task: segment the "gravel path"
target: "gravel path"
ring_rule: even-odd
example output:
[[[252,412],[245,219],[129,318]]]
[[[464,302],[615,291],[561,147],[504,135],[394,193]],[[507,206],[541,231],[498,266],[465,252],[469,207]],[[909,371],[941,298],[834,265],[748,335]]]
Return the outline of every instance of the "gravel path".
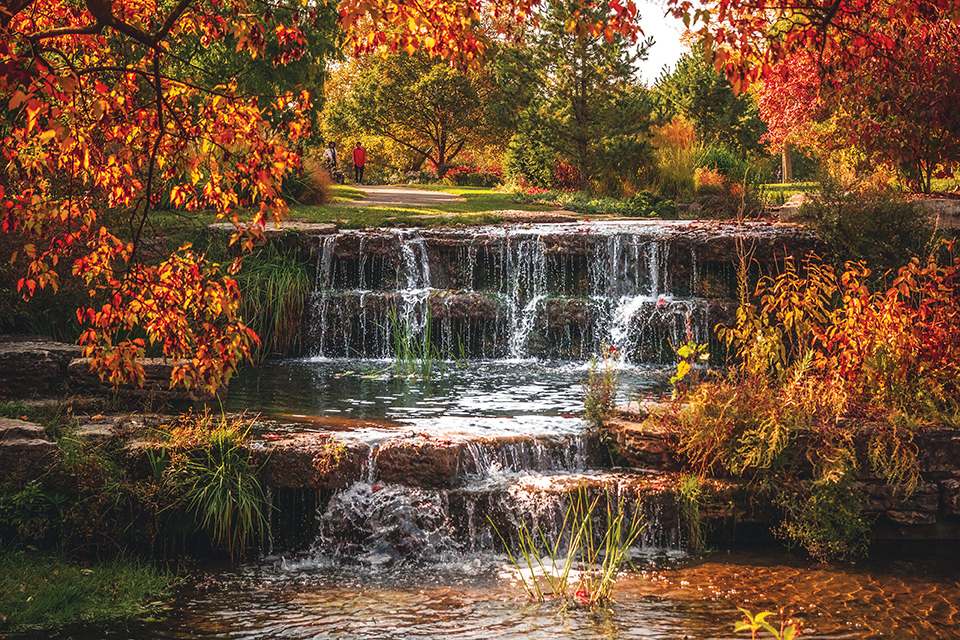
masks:
[[[336,206],[349,207],[391,207],[406,208],[427,207],[466,201],[464,198],[443,192],[430,191],[413,188],[396,187],[392,186],[351,185],[355,188],[362,191],[366,194],[366,198],[338,203]]]

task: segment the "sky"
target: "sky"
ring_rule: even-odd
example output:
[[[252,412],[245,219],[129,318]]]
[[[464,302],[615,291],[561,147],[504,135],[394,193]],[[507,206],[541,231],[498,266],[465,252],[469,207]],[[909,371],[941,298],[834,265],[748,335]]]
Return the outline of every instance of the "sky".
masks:
[[[685,51],[685,47],[680,43],[680,38],[683,31],[683,23],[672,16],[664,16],[665,10],[665,3],[657,0],[641,0],[636,3],[641,17],[640,24],[646,37],[654,37],[655,43],[649,51],[648,60],[638,63],[638,74],[642,81],[649,86],[653,84],[664,66],[674,67],[676,63]]]

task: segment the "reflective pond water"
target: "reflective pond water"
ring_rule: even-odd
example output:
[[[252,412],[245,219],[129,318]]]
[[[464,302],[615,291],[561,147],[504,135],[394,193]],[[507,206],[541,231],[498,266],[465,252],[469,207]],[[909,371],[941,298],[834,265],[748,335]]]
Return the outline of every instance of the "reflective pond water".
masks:
[[[511,580],[505,559],[491,555],[456,557],[440,564],[371,569],[318,557],[273,557],[235,569],[208,568],[197,584],[184,592],[173,615],[161,622],[75,638],[144,639],[363,639],[442,638],[460,640],[569,638],[607,640],[640,638],[658,640],[743,638],[732,633],[741,606],[753,611],[786,609],[804,624],[803,639],[950,639],[960,637],[960,555],[955,547],[924,547],[876,546],[871,560],[854,565],[823,565],[793,558],[778,550],[731,550],[691,559],[680,554],[645,553],[633,559],[639,571],[624,575],[615,588],[616,603],[604,611],[559,610],[557,603],[531,604]]]
[[[960,638],[960,547],[928,543],[921,546],[875,544],[870,559],[854,564],[823,565],[796,558],[779,549],[730,550],[697,557],[655,548],[636,552],[635,571],[624,573],[614,592],[616,603],[603,611],[559,610],[557,603],[531,603],[511,578],[507,559],[489,552],[457,554],[427,562],[408,559],[386,568],[313,553],[270,557],[238,567],[208,567],[193,578],[166,619],[125,629],[73,635],[79,639],[290,639],[294,640],[440,638],[455,640],[578,638],[590,640],[649,639],[734,639],[733,625],[741,617],[737,609],[788,611],[804,624],[803,638],[920,640]],[[425,383],[383,373],[389,362],[339,360],[270,362],[240,375],[231,386],[225,409],[238,410],[252,407],[278,422],[377,437],[396,431],[426,430],[482,437],[517,434],[561,435],[582,433],[582,385],[588,366],[568,363],[473,361],[464,369],[450,363],[444,373]],[[662,369],[638,367],[622,371],[624,386],[636,395],[661,394],[667,375]]]
[[[254,408],[268,419],[314,425],[324,429],[360,429],[378,424],[388,427],[426,429],[432,431],[465,433],[475,435],[516,434],[532,435],[577,433],[582,429],[583,387],[590,366],[583,363],[531,361],[471,361],[467,363],[448,362],[436,367],[430,381],[393,375],[388,360],[309,359],[265,362],[258,367],[245,369],[231,382],[224,408],[233,412]],[[628,393],[642,395],[662,393],[670,374],[662,368],[638,366],[621,370],[622,401]]]

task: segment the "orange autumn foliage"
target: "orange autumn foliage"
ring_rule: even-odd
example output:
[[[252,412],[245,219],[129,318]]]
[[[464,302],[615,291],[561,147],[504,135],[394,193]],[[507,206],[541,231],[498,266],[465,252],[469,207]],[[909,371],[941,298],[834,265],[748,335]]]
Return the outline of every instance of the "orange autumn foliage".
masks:
[[[841,386],[847,402],[837,408],[841,413],[873,406],[922,422],[934,416],[941,420],[960,419],[960,257],[954,257],[952,244],[947,259],[940,263],[933,255],[925,260],[914,258],[900,270],[887,290],[871,293],[865,283],[871,272],[863,263],[848,263],[841,275],[812,255],[805,260],[802,271],[790,260],[780,275],[761,279],[755,292],[756,303],[741,304],[734,327],[721,327],[721,336],[740,358],[739,371],[748,376],[783,382],[800,376],[828,380]]]
[[[279,193],[283,175],[299,166],[300,156],[295,146],[309,131],[302,112],[310,104],[307,94],[280,97],[266,108],[236,93],[232,82],[205,85],[176,73],[177,57],[170,51],[186,42],[230,36],[256,56],[262,41],[256,24],[228,20],[223,11],[196,11],[183,2],[167,14],[151,1],[126,2],[104,15],[93,2],[85,10],[58,0],[37,0],[26,10],[5,19],[0,40],[0,103],[6,107],[0,199],[2,229],[22,242],[12,261],[23,270],[17,288],[28,299],[40,289],[59,287],[58,263],[69,259],[72,273],[90,294],[90,303],[76,311],[84,328],[79,341],[103,377],[115,383],[143,383],[142,359],[149,344],[180,364],[171,383],[214,390],[225,381],[258,339],[238,316],[239,293],[232,273],[238,265],[213,265],[186,245],[158,262],[148,258],[147,220],[166,196],[174,207],[186,211],[206,210],[239,224],[235,240],[249,247],[256,241],[259,229],[268,219],[280,220],[287,209]],[[290,55],[297,55],[298,36],[284,33]],[[253,211],[253,225],[240,227],[240,214]]]
[[[310,134],[307,114],[312,97],[306,92],[264,99],[241,94],[232,78],[214,78],[191,63],[191,54],[219,42],[255,58],[268,56],[275,67],[304,56],[306,38],[299,24],[274,20],[277,10],[317,15],[308,4],[254,3],[244,0],[176,0],[168,4],[149,0],[0,0],[0,138],[3,142],[0,175],[1,230],[18,244],[11,263],[22,273],[17,288],[27,300],[43,289],[57,290],[66,264],[91,297],[76,313],[84,327],[80,341],[101,376],[117,384],[142,382],[141,359],[151,350],[180,362],[171,383],[217,390],[259,340],[238,314],[239,291],[233,275],[240,264],[215,265],[186,245],[167,255],[149,235],[151,215],[164,206],[183,212],[211,211],[238,226],[233,240],[249,251],[258,241],[264,223],[281,220],[288,210],[281,194],[282,178],[301,167],[300,147]],[[478,0],[450,1],[341,0],[339,22],[355,51],[422,51],[468,65],[480,59],[491,33],[512,34],[520,22],[534,21],[539,0]],[[595,24],[576,10],[568,27],[574,33],[637,38],[637,8],[631,0],[608,0],[603,24]]]

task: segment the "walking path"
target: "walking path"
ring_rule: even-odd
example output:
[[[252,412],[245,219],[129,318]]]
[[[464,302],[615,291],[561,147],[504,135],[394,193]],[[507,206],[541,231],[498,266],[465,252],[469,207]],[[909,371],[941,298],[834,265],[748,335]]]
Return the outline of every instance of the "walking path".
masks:
[[[359,200],[352,200],[338,203],[334,206],[351,207],[390,207],[401,208],[428,207],[460,202],[466,202],[465,198],[443,192],[391,186],[350,185],[366,194],[366,198]]]

